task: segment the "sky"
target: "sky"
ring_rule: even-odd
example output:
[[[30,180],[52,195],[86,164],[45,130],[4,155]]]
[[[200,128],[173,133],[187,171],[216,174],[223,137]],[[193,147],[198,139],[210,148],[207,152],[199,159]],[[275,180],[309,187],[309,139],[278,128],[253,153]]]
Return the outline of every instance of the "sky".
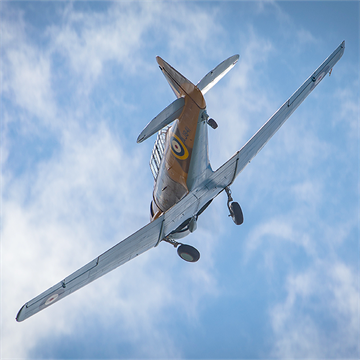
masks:
[[[50,2],[12,1],[0,3],[1,73],[1,347],[0,359],[287,359],[296,358],[329,359],[360,358],[359,172],[359,2],[226,2],[186,1]],[[17,324],[15,317],[21,306],[137,230],[148,222],[153,180],[148,164],[155,136],[139,145],[135,140],[146,124],[176,98],[154,61],[158,54],[194,83],[227,57],[239,53],[240,60],[231,72],[206,94],[207,110],[220,126],[215,130],[209,128],[209,149],[212,168],[216,169],[238,150],[291,95],[344,39],[347,43],[344,55],[334,68],[330,77],[326,77],[239,176],[231,188],[234,199],[240,203],[244,214],[244,225],[236,226],[228,216],[225,193],[220,194],[199,218],[198,229],[183,241],[200,250],[201,259],[195,265],[181,261],[172,245],[163,243],[25,321]]]

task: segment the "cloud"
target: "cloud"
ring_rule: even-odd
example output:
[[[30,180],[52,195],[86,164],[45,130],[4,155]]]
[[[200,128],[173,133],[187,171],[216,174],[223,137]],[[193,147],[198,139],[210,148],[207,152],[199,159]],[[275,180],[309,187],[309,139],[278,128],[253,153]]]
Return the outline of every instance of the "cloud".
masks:
[[[72,4],[66,6],[64,10],[64,22],[58,26],[54,25],[48,30],[48,34],[52,39],[52,52],[65,60],[81,82],[82,86],[78,83],[77,88],[87,95],[92,89],[95,83],[106,69],[107,64],[114,62],[123,67],[128,72],[134,72],[144,66],[142,58],[138,55],[146,45],[144,35],[151,25],[156,14],[158,6],[150,6],[146,3],[133,4],[120,2],[108,7],[104,12],[83,12],[74,10]]]
[[[290,185],[290,199],[283,195],[289,185],[283,184],[278,191],[272,191],[277,195],[270,197],[271,204],[270,209],[264,211],[268,218],[258,222],[249,232],[244,246],[243,263],[248,267],[254,263],[263,270],[266,282],[270,286],[280,281],[280,287],[276,287],[275,294],[268,299],[269,313],[271,321],[273,346],[270,356],[278,358],[310,357],[317,358],[339,357],[344,358],[354,357],[359,351],[358,337],[360,329],[358,325],[359,311],[357,304],[360,294],[356,261],[349,259],[345,263],[343,253],[344,249],[356,247],[357,220],[355,215],[357,211],[353,206],[346,215],[343,210],[336,211],[336,216],[328,210],[331,206],[337,208],[335,204],[345,202],[340,194],[328,194],[329,189],[325,185],[326,180],[318,176],[310,176],[303,172],[302,176],[306,176],[308,180]],[[269,202],[268,196],[261,194],[258,207]],[[287,210],[286,214],[280,209],[284,206]],[[257,213],[262,213],[258,208]]]
[[[5,18],[2,27],[2,33],[9,34],[6,36],[5,45],[6,51],[2,57],[3,64],[2,67],[2,95],[9,99],[17,106],[25,110],[31,116],[35,116],[49,125],[56,114],[56,108],[51,83],[51,67],[50,60],[44,52],[26,42],[26,37],[21,25],[19,30],[14,29],[16,26]]]
[[[3,240],[2,249],[5,255],[3,262],[3,291],[7,295],[3,304],[4,313],[3,320],[5,334],[8,330],[7,325],[14,330],[20,325],[14,323],[14,317],[22,302],[28,300],[48,286],[62,278],[71,270],[75,270],[95,257],[100,251],[124,237],[129,230],[124,223],[119,233],[118,220],[125,217],[126,207],[132,215],[136,210],[131,210],[132,202],[126,194],[122,195],[117,192],[118,187],[129,188],[134,182],[134,173],[125,174],[121,171],[127,162],[132,162],[132,169],[136,170],[136,164],[118,147],[108,131],[99,129],[97,135],[89,134],[86,139],[71,139],[57,158],[39,166],[36,172],[18,179],[9,181],[4,188],[5,196],[3,203]],[[20,348],[13,344],[21,337],[13,337],[10,333],[4,347],[4,355],[13,347]],[[57,331],[63,331],[66,327],[64,322],[60,321],[56,327]],[[105,236],[109,236],[101,246],[95,244]],[[49,325],[43,325],[41,333],[46,333]],[[22,356],[26,354],[27,340],[24,344]],[[103,216],[108,219],[105,224]]]
[[[139,148],[128,148],[126,135],[112,131],[113,126],[104,112],[90,114],[93,105],[89,105],[93,88],[112,61],[123,67],[124,73],[141,69],[143,59],[139,56],[145,43],[144,38],[154,22],[157,7],[150,7],[145,4],[116,3],[103,14],[77,11],[66,4],[63,11],[64,23],[46,28],[45,35],[50,42],[41,45],[32,43],[27,36],[27,23],[23,23],[23,32],[15,31],[17,23],[6,22],[5,29],[14,34],[12,41],[6,42],[3,55],[6,77],[3,92],[11,105],[7,109],[6,142],[2,145],[9,156],[3,159],[2,226],[2,357],[26,357],[44,352],[42,343],[73,334],[80,322],[96,316],[104,327],[115,326],[129,343],[143,343],[143,347],[137,347],[137,356],[179,357],[181,353],[171,336],[165,334],[166,321],[163,315],[176,304],[179,308],[175,313],[195,320],[203,297],[212,293],[215,281],[211,274],[211,234],[200,230],[198,234],[208,238],[208,245],[203,247],[210,260],[204,259],[196,268],[188,269],[174,263],[175,252],[171,247],[161,246],[124,267],[78,293],[21,324],[15,322],[16,313],[24,303],[92,259],[148,222],[148,213],[139,209],[148,209],[151,196],[151,183],[144,182],[143,173],[149,174],[148,168],[142,169],[148,158]],[[54,145],[46,157],[39,157],[33,146],[21,158],[33,157],[33,166],[23,168],[19,175],[14,172],[9,162],[17,148],[11,135],[17,125],[20,129],[17,136],[23,139],[32,137],[43,143],[45,130],[37,133],[36,126],[42,126],[52,134]],[[58,87],[66,77],[74,88],[67,94],[77,101],[67,101],[63,107],[62,92]],[[25,125],[17,117],[18,112],[31,119],[33,131],[21,133]],[[171,256],[164,258],[164,252],[171,252]],[[166,268],[173,268],[173,272],[165,272]],[[58,64],[60,58],[65,62]]]
[[[214,89],[206,95],[206,100],[208,104],[208,111],[210,116],[215,118],[220,125],[216,132],[210,132],[210,159],[215,170],[245,144],[245,143],[266,120],[266,114],[271,114],[274,108],[269,97],[269,93],[264,89],[260,88],[260,80],[265,71],[264,65],[274,49],[273,44],[269,41],[259,37],[251,26],[246,33],[240,36],[239,41],[239,48],[243,51],[240,55],[240,59],[236,66],[226,78],[216,85],[216,89]],[[216,143],[216,147],[211,146]],[[253,124],[254,120],[256,125]]]
[[[148,215],[144,212],[139,213],[138,209],[148,209],[149,188],[135,194],[134,189],[139,189],[144,185],[139,175],[143,160],[121,147],[107,129],[97,128],[95,134],[84,134],[66,144],[57,159],[41,165],[31,181],[26,177],[12,182],[5,187],[6,198],[3,202],[3,238],[2,249],[4,256],[2,264],[3,268],[2,292],[3,296],[3,355],[26,357],[29,351],[40,346],[40,340],[68,335],[74,332],[79,322],[93,317],[108,329],[113,326],[123,333],[123,340],[133,343],[143,342],[143,348],[136,347],[139,357],[151,354],[155,356],[177,356],[179,352],[171,338],[163,335],[162,327],[163,317],[176,303],[177,311],[194,320],[203,297],[213,292],[214,280],[210,274],[211,262],[205,258],[196,269],[172,264],[178,260],[175,251],[169,246],[163,245],[135,260],[128,265],[71,296],[71,300],[66,300],[20,324],[14,321],[16,313],[22,304],[69,274],[133,232],[148,221]],[[198,236],[207,238],[210,247],[211,237],[199,230]],[[54,323],[57,313],[62,314],[61,318]],[[162,340],[160,347],[151,345]],[[204,251],[210,257],[212,253]],[[165,258],[164,249],[168,254]],[[194,288],[198,291],[188,291]]]
[[[319,42],[318,39],[316,39],[312,33],[306,29],[305,29],[301,28],[303,29],[298,30],[296,35],[298,41],[296,42],[301,44],[301,46],[306,45],[308,46],[316,44]],[[298,43],[297,45],[299,45]]]
[[[359,353],[354,340],[359,331],[355,321],[358,317],[354,303],[359,294],[354,267],[336,253],[347,246],[357,226],[352,205],[344,205],[341,189],[346,177],[337,185],[328,181],[340,164],[339,147],[315,129],[301,112],[268,145],[231,188],[241,195],[246,208],[245,219],[249,226],[230,231],[224,199],[217,199],[201,218],[198,231],[186,240],[201,250],[201,261],[192,266],[182,263],[171,246],[163,244],[19,325],[13,319],[22,304],[129,235],[147,222],[153,182],[147,164],[151,141],[135,148],[132,141],[154,112],[160,112],[159,103],[172,101],[172,94],[160,72],[155,78],[154,54],[159,54],[195,82],[219,62],[232,54],[229,49],[241,49],[239,64],[206,96],[210,114],[219,122],[219,128],[210,135],[211,160],[215,169],[242,146],[291,93],[283,95],[284,79],[279,68],[271,68],[283,55],[277,42],[254,25],[237,26],[232,39],[221,17],[223,8],[214,5],[119,2],[105,5],[98,11],[78,3],[56,5],[56,21],[50,18],[47,26],[39,25],[28,16],[10,15],[9,5],[5,10],[2,23],[2,94],[4,101],[4,141],[2,145],[2,357],[15,357],[88,357],[186,357],[190,351],[183,339],[192,331],[202,333],[230,295],[223,282],[234,281],[238,274],[230,271],[223,273],[218,259],[222,256],[228,271],[230,262],[247,268],[250,281],[257,267],[265,279],[258,284],[266,290],[276,281],[280,286],[278,297],[267,299],[268,312],[262,330],[274,340],[273,356],[281,357],[299,354],[327,356]],[[338,109],[343,119],[356,114],[355,99]],[[328,323],[335,324],[331,339],[336,338],[325,352]],[[311,103],[311,114],[323,125],[324,119],[318,116],[324,110]],[[308,45],[312,40],[311,33],[299,30],[298,35]],[[352,158],[342,165],[342,174],[348,174]],[[230,244],[224,242],[224,236],[244,239]],[[244,316],[239,326],[247,333],[248,318]],[[341,91],[340,102],[349,97],[348,88]],[[290,16],[280,13],[286,23]],[[237,303],[229,312],[243,306]]]
[[[337,111],[338,115],[335,119],[335,126],[341,126],[342,124],[346,124],[348,131],[348,135],[351,139],[355,138],[359,139],[359,133],[358,129],[359,119],[359,111],[360,105],[357,96],[359,93],[359,87],[358,83],[359,79],[356,79],[352,85],[354,85],[350,88],[342,89],[335,94],[336,98],[340,99],[341,106]]]
[[[286,300],[275,305],[271,310],[272,325],[274,330],[275,340],[273,356],[277,358],[292,358],[296,357],[307,358],[327,358],[331,357],[350,358],[360,351],[358,342],[359,332],[357,321],[359,317],[358,301],[359,297],[359,288],[355,271],[339,260],[331,262],[326,261],[318,263],[306,271],[287,276],[286,289],[287,293]]]

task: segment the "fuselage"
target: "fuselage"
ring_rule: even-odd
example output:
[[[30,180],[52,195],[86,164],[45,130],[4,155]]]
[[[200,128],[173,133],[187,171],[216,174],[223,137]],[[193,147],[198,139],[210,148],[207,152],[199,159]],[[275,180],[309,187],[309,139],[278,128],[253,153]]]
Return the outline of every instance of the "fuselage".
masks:
[[[184,97],[185,101],[185,105],[182,112],[179,117],[167,131],[166,135],[164,151],[160,164],[158,174],[155,182],[151,207],[151,219],[153,220],[169,209],[188,193],[194,183],[194,173],[198,172],[209,167],[207,144],[207,131],[205,122],[207,118],[205,110],[206,106],[204,98],[200,90],[194,85],[188,82],[184,91],[182,88],[177,97]],[[205,133],[200,140],[198,130],[204,127]]]

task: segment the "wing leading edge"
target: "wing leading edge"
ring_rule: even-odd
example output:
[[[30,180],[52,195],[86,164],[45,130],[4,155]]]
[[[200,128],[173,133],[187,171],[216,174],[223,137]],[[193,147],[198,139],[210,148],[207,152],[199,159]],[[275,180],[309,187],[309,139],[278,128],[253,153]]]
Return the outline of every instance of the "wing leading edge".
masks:
[[[24,320],[77,290],[137,256],[155,246],[160,240],[163,218],[162,216],[147,225],[113,247],[55,285],[25,304],[18,313],[16,319],[19,322]]]
[[[275,113],[239,151],[216,171],[212,174],[213,180],[219,186],[225,187],[231,184],[239,174],[264,146],[312,91],[318,84],[329,72],[342,56],[345,49],[345,40],[337,48],[315,71],[300,87]]]

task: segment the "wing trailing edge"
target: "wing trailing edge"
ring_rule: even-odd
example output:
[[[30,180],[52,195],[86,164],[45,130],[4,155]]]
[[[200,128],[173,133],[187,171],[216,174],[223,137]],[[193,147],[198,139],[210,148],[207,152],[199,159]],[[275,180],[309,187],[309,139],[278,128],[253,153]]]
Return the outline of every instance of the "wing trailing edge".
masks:
[[[164,216],[162,216],[150,223],[93,260],[58,283],[23,305],[16,316],[16,321],[20,322],[53,304],[93,281],[127,262],[137,256],[157,245],[161,239]]]
[[[222,176],[222,182],[221,186],[228,186],[234,181],[237,176],[257,154],[297,108],[313,90],[324,78],[341,58],[345,49],[345,41],[343,41],[337,48],[312,74],[300,87],[275,113],[255,134],[239,151],[216,171],[213,176],[216,177],[216,173],[221,170]]]

